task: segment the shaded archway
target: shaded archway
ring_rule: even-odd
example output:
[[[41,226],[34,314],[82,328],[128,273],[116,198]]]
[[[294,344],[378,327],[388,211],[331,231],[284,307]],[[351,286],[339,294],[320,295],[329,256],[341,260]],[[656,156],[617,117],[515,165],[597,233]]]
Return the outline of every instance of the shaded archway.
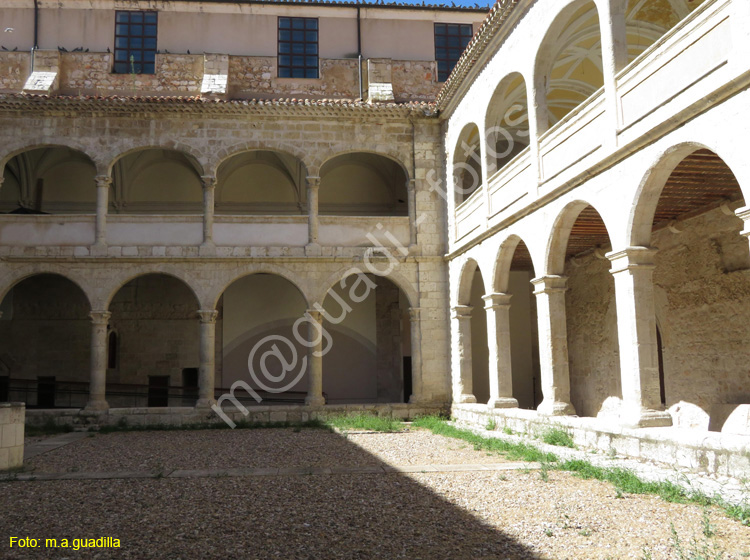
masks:
[[[383,155],[364,152],[353,152],[334,157],[323,164],[320,171],[319,204],[319,214],[324,215],[381,216],[406,216],[408,212],[407,203],[407,174],[401,164]]]
[[[668,151],[653,167],[640,189],[633,216],[632,240],[638,244],[657,248],[653,277],[655,312],[658,321],[663,354],[664,398],[677,426],[748,433],[749,426],[735,422],[725,428],[724,422],[740,404],[750,404],[749,368],[750,350],[747,344],[750,334],[747,317],[750,312],[750,256],[747,239],[739,235],[744,223],[732,211],[745,204],[740,186],[734,173],[716,153],[700,146],[687,144]]]
[[[71,214],[94,213],[96,204],[96,189],[95,184],[96,168],[94,162],[84,153],[67,147],[51,146],[24,151],[9,160],[4,169],[4,179],[0,194],[0,213],[27,214]]]
[[[194,158],[180,151],[157,148],[145,148],[127,154],[118,159],[113,166],[112,173],[113,181],[109,198],[110,212],[126,214],[201,214],[203,209],[203,189],[201,181],[202,168]]]
[[[303,317],[308,307],[305,297],[294,283],[280,275],[268,273],[255,273],[235,280],[224,290],[217,306],[218,316],[216,323],[216,387],[227,389],[239,380],[248,383],[262,399],[262,403],[287,402],[300,403],[304,402],[308,387],[308,373],[306,368],[308,348],[302,343],[307,340],[307,324],[295,327],[296,323]],[[238,398],[247,404],[256,404],[249,394],[238,390]],[[274,344],[279,351],[275,355]]]
[[[703,4],[706,0],[627,0],[626,19],[628,54],[628,60],[632,61],[697,8]]]
[[[294,156],[281,152],[266,150],[256,150],[237,154],[225,160],[218,168],[215,206],[217,214],[306,214],[306,196],[305,181],[307,173],[304,164]]]
[[[526,82],[520,73],[513,73],[502,80],[497,87],[490,101],[485,121],[485,132],[487,139],[487,168],[489,177],[502,168],[528,147],[529,143],[529,121]]]
[[[198,370],[200,366],[199,349],[200,345],[198,317],[199,303],[191,288],[177,278],[164,274],[153,273],[139,276],[123,285],[114,295],[109,304],[110,314],[107,330],[118,334],[118,358],[114,364],[116,369],[107,369],[106,399],[111,407],[135,407],[194,406],[198,393]]]
[[[458,138],[453,155],[452,169],[448,174],[452,173],[455,202],[457,206],[466,200],[481,187],[483,180],[481,166],[481,141],[478,127],[473,122],[465,126]]]
[[[409,323],[409,301],[404,291],[388,278],[371,274],[358,273],[346,277],[332,287],[323,303],[323,325],[331,339],[323,345],[331,345],[323,358],[323,390],[330,404],[353,403],[400,403],[408,400],[410,387],[408,366],[412,355],[410,333],[406,327]]]
[[[539,107],[547,107],[539,116],[539,131],[543,132],[551,127],[602,87],[604,83],[599,13],[593,0],[580,0],[572,3],[562,10],[548,30],[538,52],[535,70],[535,78]]]
[[[524,241],[513,235],[502,244],[496,265],[495,286],[496,292],[510,295],[510,337],[512,384],[512,397],[516,399],[520,408],[535,409],[542,402],[539,355],[538,325],[536,303],[531,282],[535,277],[534,265],[528,248]]]
[[[610,271],[610,261],[605,255],[611,248],[607,227],[595,208],[582,201],[576,201],[566,206],[555,222],[549,257],[549,273],[567,277],[567,290],[565,294],[565,307],[569,371],[571,392],[571,403],[580,416],[617,415],[622,395],[619,355],[618,322],[614,280]]]
[[[21,280],[9,291],[0,304],[0,387],[8,400],[26,402],[28,408],[80,408],[88,402],[88,386],[90,367],[91,322],[89,318],[90,304],[84,292],[71,280],[56,274],[39,274]]]

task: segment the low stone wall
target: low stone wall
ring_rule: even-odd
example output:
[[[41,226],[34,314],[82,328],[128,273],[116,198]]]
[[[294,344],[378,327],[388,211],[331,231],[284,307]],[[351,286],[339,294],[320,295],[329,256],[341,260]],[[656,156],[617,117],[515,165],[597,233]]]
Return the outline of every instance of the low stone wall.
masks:
[[[188,407],[172,407],[168,408],[114,408],[102,413],[90,413],[81,409],[29,410],[25,421],[30,425],[44,425],[50,422],[59,425],[85,427],[125,425],[130,426],[149,426],[154,425],[185,426],[193,424],[219,424],[224,421],[211,410],[199,409]],[[248,414],[237,411],[228,403],[223,408],[227,416],[234,422],[266,423],[303,422],[344,414],[367,413],[384,417],[390,417],[407,420],[426,415],[443,414],[447,412],[448,406],[439,404],[419,405],[403,404],[363,404],[329,405],[322,407],[312,407],[297,405],[248,406]]]
[[[16,468],[23,465],[24,442],[25,403],[0,403],[0,471]]]
[[[678,428],[653,428],[627,429],[605,424],[603,421],[591,418],[563,417],[546,417],[538,415],[536,411],[517,409],[505,409],[489,410],[485,405],[471,404],[453,405],[451,412],[455,419],[473,426],[485,428],[490,420],[494,420],[497,430],[508,428],[514,432],[533,436],[540,435],[552,428],[559,428],[568,432],[580,448],[621,455],[668,465],[673,465],[700,472],[743,479],[750,470],[750,436],[739,435]]]

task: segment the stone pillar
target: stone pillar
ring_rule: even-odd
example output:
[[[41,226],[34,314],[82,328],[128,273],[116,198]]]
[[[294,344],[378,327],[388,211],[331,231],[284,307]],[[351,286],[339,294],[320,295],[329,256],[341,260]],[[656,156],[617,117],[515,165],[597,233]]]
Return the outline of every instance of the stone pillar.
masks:
[[[622,251],[613,252],[606,255],[612,263],[611,271],[615,282],[618,333],[623,402],[620,421],[627,427],[668,426],[672,424],[671,417],[661,406],[653,279],[655,250],[643,247],[630,247]]]
[[[424,393],[424,384],[422,374],[422,361],[421,348],[422,344],[421,325],[421,308],[409,308],[410,322],[411,346],[411,365],[412,393],[409,399],[409,403],[414,404],[419,404],[426,400]]]
[[[94,253],[102,253],[106,254],[107,248],[107,223],[109,191],[112,183],[112,178],[106,175],[98,175],[95,177],[96,187],[96,210],[95,233]]]
[[[627,0],[608,0],[600,4],[600,19],[604,84],[606,100],[606,110],[609,116],[608,121],[613,130],[607,136],[607,141],[611,142],[613,149],[616,145],[617,134],[621,125],[620,109],[615,77],[617,73],[627,65],[628,61],[626,18]]]
[[[201,180],[203,187],[203,241],[200,248],[200,255],[209,255],[215,253],[215,244],[213,238],[213,229],[215,209],[215,189],[217,180],[215,176],[201,176]]]
[[[325,400],[323,394],[323,357],[322,353],[323,341],[323,337],[319,335],[322,331],[323,316],[322,312],[312,309],[308,309],[306,313],[317,325],[309,324],[309,342],[318,341],[308,349],[308,393],[305,399],[305,404],[316,407],[325,405]]]
[[[489,354],[490,395],[487,408],[511,408],[518,407],[518,401],[513,397],[512,380],[511,349],[510,330],[510,308],[511,294],[495,293],[484,296],[487,323]]]
[[[200,361],[199,370],[199,392],[196,407],[209,407],[216,403],[215,396],[215,330],[218,311],[214,310],[199,310],[197,313],[200,320],[200,331],[199,354]]]
[[[3,183],[4,181],[4,177],[0,171],[0,193],[2,190]]]
[[[743,231],[740,232],[740,235],[750,240],[750,206],[746,206],[736,210],[735,213],[744,223]]]
[[[527,99],[529,126],[529,143],[531,159],[531,165],[534,181],[531,182],[529,189],[529,194],[534,200],[537,196],[538,187],[543,179],[543,171],[541,163],[539,140],[539,136],[545,132],[548,128],[549,119],[546,96],[546,88],[543,82],[543,77],[540,75],[538,83],[528,82]]]
[[[567,341],[567,331],[565,301],[565,295],[567,278],[559,276],[545,276],[532,280],[537,304],[541,380],[543,399],[537,410],[542,415],[572,415],[576,412],[570,402],[570,384]]]
[[[453,397],[455,403],[477,403],[476,398],[473,394],[472,365],[471,315],[473,307],[461,305],[452,308],[452,334],[453,348],[452,355],[453,359],[452,368],[454,380]]]
[[[108,341],[107,337],[108,331],[108,325],[111,313],[107,311],[91,311],[90,316],[92,322],[90,376],[89,401],[85,408],[90,411],[106,411],[109,407],[106,398],[106,380]]]
[[[409,179],[407,182],[407,198],[408,206],[409,228],[410,235],[409,246],[411,252],[417,245],[417,221],[416,198],[416,179]]]
[[[320,177],[314,176],[308,176],[306,180],[308,212],[308,243],[306,247],[306,254],[313,255],[320,255],[320,246],[318,240],[319,220],[319,216],[318,212],[319,208],[318,200],[320,181]]]

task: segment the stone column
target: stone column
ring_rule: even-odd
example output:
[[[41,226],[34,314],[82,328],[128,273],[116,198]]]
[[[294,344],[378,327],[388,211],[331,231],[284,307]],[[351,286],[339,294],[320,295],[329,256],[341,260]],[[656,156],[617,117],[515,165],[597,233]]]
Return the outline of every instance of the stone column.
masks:
[[[424,385],[422,375],[422,364],[421,347],[422,343],[421,326],[421,308],[409,308],[410,322],[411,346],[411,365],[412,393],[409,399],[409,403],[414,404],[419,404],[425,400],[424,389]]]
[[[453,360],[452,368],[454,380],[453,397],[455,403],[477,403],[476,398],[473,394],[472,365],[471,315],[473,307],[461,305],[452,308],[452,335],[453,347],[452,356]]]
[[[740,235],[750,240],[750,206],[746,206],[736,210],[735,213],[744,223],[743,231],[740,232]]]
[[[108,341],[107,337],[108,331],[108,325],[111,313],[107,311],[91,311],[90,316],[92,322],[90,376],[89,399],[85,409],[89,411],[106,411],[109,407],[106,398],[106,380]]]
[[[643,247],[630,247],[622,251],[613,252],[606,255],[612,263],[611,271],[615,282],[618,333],[623,402],[620,419],[625,426],[636,427],[669,426],[672,422],[669,413],[663,410],[661,403],[653,280],[655,250]]]
[[[200,255],[209,255],[215,253],[215,244],[213,238],[213,229],[215,209],[215,189],[217,180],[215,176],[201,176],[201,180],[203,187],[203,241],[200,248]]]
[[[308,393],[305,399],[305,404],[316,407],[325,405],[325,400],[323,394],[323,357],[322,352],[323,342],[323,338],[320,334],[323,327],[323,313],[314,309],[308,309],[306,313],[317,325],[309,324],[309,342],[317,340],[317,343],[308,349]]]
[[[318,200],[320,181],[320,177],[314,176],[308,176],[306,180],[308,212],[308,243],[306,247],[306,254],[313,255],[320,255],[320,246],[318,241],[319,219],[319,207]]]
[[[199,389],[198,399],[196,403],[196,407],[209,407],[215,403],[215,330],[218,311],[214,310],[200,310],[197,312],[200,322],[200,331],[199,354],[200,363],[199,368],[199,377],[198,381]]]
[[[109,191],[112,183],[112,178],[106,175],[97,175],[95,178],[97,194],[96,199],[95,242],[93,248],[95,254],[107,253],[107,223]]]
[[[604,84],[606,100],[606,111],[609,116],[607,120],[612,128],[606,139],[615,148],[617,135],[621,125],[620,107],[616,84],[616,74],[626,66],[628,62],[626,19],[627,0],[608,0],[600,4],[600,19]]]
[[[565,295],[567,278],[559,276],[546,276],[531,280],[535,288],[534,293],[537,303],[539,347],[541,378],[543,401],[537,409],[541,415],[572,415],[576,413],[570,402],[570,383],[568,358]]]
[[[410,235],[409,246],[410,251],[417,247],[417,221],[416,198],[416,179],[409,179],[407,182],[407,198],[408,206],[409,228]]]
[[[487,326],[489,353],[490,397],[488,403],[488,408],[511,408],[518,407],[518,401],[513,397],[512,380],[511,349],[510,330],[510,308],[511,294],[495,293],[483,296],[487,318]]]
[[[4,180],[4,177],[1,172],[0,175],[0,191],[2,191],[2,188]]]
[[[546,89],[542,76],[539,76],[539,83],[528,82],[527,87],[527,100],[529,124],[529,143],[531,159],[531,166],[534,179],[531,183],[529,189],[529,194],[534,200],[537,196],[538,187],[543,179],[543,172],[540,153],[539,136],[545,132],[548,128],[549,119],[546,96]]]

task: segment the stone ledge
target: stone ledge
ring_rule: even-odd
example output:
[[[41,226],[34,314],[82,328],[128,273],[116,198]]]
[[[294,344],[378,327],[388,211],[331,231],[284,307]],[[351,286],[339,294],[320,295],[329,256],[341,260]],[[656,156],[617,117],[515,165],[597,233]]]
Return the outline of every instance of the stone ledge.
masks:
[[[492,418],[500,430],[506,426],[515,432],[536,435],[554,427],[568,430],[576,445],[582,448],[607,452],[614,450],[617,454],[671,466],[683,467],[692,471],[739,478],[745,478],[750,470],[750,436],[684,429],[674,427],[630,429],[621,427],[593,418],[561,417],[542,417],[534,410],[512,409],[502,409],[488,410],[486,405],[472,404],[453,404],[451,413],[455,419],[483,429]]]

